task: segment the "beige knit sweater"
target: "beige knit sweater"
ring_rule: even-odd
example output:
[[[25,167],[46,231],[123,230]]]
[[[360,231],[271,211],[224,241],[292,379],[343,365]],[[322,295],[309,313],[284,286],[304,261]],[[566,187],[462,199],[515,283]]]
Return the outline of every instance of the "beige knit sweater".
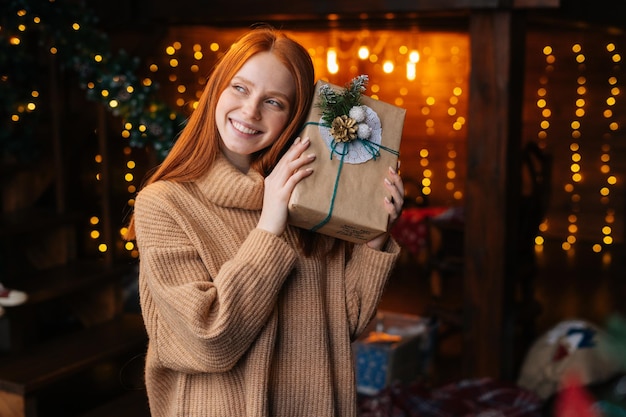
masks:
[[[221,156],[207,175],[193,183],[156,182],[139,193],[135,207],[136,234],[140,253],[140,295],[143,314],[149,337],[145,376],[152,417],[266,416],[287,417],[351,417],[356,415],[356,393],[350,343],[364,328],[373,315],[399,252],[397,244],[391,239],[384,251],[375,251],[364,245],[356,245],[350,260],[343,254],[331,258],[303,257],[298,251],[295,229],[290,227],[279,237],[257,228],[263,197],[263,177],[257,173],[242,174]]]

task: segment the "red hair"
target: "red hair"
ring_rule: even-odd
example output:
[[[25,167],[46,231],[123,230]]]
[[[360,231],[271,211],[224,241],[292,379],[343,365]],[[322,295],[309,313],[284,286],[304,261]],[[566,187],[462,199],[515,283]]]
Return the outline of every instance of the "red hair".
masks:
[[[215,117],[215,111],[219,97],[242,66],[253,56],[261,52],[270,52],[287,68],[293,77],[296,89],[295,100],[292,104],[288,122],[283,132],[272,145],[252,155],[251,167],[267,176],[297,134],[307,115],[314,92],[314,70],[311,58],[305,48],[284,34],[269,27],[264,26],[252,30],[240,37],[219,60],[211,73],[198,104],[171,150],[163,162],[144,182],[143,187],[159,180],[186,182],[198,179],[207,171],[216,159],[220,151],[219,134]],[[134,222],[131,217],[126,238],[131,239],[135,238]]]

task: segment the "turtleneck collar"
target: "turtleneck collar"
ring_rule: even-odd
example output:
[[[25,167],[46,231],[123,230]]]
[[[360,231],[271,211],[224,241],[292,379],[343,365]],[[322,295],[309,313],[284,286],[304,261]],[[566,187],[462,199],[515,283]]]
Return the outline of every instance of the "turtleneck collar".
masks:
[[[252,169],[247,173],[243,173],[228,161],[224,155],[220,153],[209,171],[197,181],[198,186],[211,202],[223,207],[248,209],[249,210],[260,210],[263,204],[264,178],[260,173]]]

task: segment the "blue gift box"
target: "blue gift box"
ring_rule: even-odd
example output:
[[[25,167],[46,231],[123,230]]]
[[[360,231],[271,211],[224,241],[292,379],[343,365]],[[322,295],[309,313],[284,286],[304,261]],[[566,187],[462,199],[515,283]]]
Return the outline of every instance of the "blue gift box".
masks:
[[[368,326],[362,335],[353,344],[357,389],[360,394],[373,395],[395,381],[406,383],[413,382],[426,373],[431,350],[432,339],[430,326],[427,320],[418,316],[387,312],[380,312]]]

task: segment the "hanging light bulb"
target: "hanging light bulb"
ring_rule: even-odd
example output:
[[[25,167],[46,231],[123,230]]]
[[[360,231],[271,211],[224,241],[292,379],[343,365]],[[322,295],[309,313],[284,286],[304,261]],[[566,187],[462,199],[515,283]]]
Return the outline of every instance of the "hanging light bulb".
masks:
[[[416,64],[413,62],[409,61],[406,65],[406,77],[408,81],[412,81],[416,79]]]
[[[419,63],[420,57],[420,53],[416,50],[411,50],[408,55],[409,59],[406,66],[406,74],[407,80],[412,81],[416,79],[416,65],[418,61]]]
[[[389,74],[393,72],[395,66],[394,65],[393,61],[389,60],[386,60],[383,64],[383,71],[387,74]]]
[[[365,60],[369,57],[370,53],[369,48],[366,46],[361,46],[358,50],[358,55],[359,59],[364,60]]]
[[[337,52],[335,48],[329,48],[327,51],[327,67],[328,71],[332,74],[336,74],[339,70],[339,66],[337,60]]]

